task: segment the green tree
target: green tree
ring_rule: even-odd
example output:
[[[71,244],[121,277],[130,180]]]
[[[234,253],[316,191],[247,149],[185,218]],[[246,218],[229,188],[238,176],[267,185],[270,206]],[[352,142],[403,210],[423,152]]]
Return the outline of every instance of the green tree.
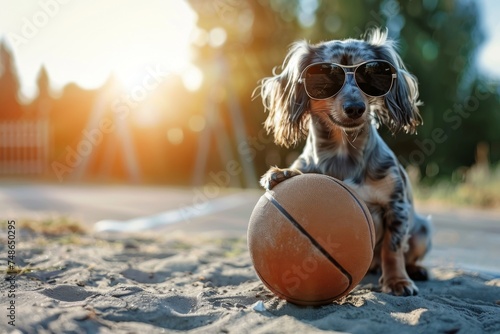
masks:
[[[191,0],[193,7],[200,15],[199,26],[207,32],[216,27],[222,27],[227,33],[227,41],[221,48],[213,48],[207,43],[199,48],[199,61],[208,73],[213,66],[214,54],[221,53],[229,59],[230,69],[227,73],[239,100],[244,106],[246,123],[250,134],[256,134],[261,129],[265,114],[259,100],[249,102],[249,98],[259,79],[272,74],[272,68],[281,64],[290,44],[299,38],[315,42],[332,39],[359,38],[368,29],[376,27],[388,27],[390,37],[398,41],[401,55],[409,70],[418,77],[421,100],[425,103],[421,110],[425,124],[419,128],[417,136],[398,133],[395,137],[382,128],[381,133],[404,165],[411,164],[419,167],[423,175],[431,179],[449,175],[459,167],[471,165],[474,161],[475,146],[480,142],[490,143],[492,161],[500,160],[499,135],[499,113],[498,82],[488,82],[478,74],[476,66],[476,53],[484,38],[480,26],[478,5],[475,1],[435,0],[413,1],[379,0],[326,1],[314,0],[267,0],[251,1],[217,0],[207,1]],[[301,147],[289,150],[278,148],[271,143],[261,150],[254,161],[259,172],[264,172],[271,163],[286,165],[286,156],[292,151],[300,151]]]

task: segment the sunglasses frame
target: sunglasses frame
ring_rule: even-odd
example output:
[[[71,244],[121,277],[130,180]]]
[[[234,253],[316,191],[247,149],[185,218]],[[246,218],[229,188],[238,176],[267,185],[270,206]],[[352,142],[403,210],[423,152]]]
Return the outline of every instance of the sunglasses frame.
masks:
[[[373,97],[382,97],[388,94],[391,90],[394,84],[394,81],[397,77],[397,68],[388,61],[380,59],[375,59],[367,61],[354,65],[343,65],[335,63],[321,62],[313,63],[305,67],[300,76],[298,83],[300,84],[304,84],[304,88],[307,94],[311,99],[316,100],[325,100],[333,97],[337,95],[344,87],[347,81],[347,75],[353,75],[355,84],[366,96]],[[345,77],[344,76],[344,81],[340,89],[334,94],[328,97],[324,98],[316,98],[311,96],[308,91],[305,84],[306,80],[305,75],[306,72],[310,67],[321,64],[335,65],[343,69]],[[361,66],[372,62],[383,62],[389,64],[392,72],[391,80],[391,84],[388,90],[385,94],[375,96],[365,93],[358,84],[355,75],[357,69]],[[355,69],[351,72],[347,72],[346,69]]]

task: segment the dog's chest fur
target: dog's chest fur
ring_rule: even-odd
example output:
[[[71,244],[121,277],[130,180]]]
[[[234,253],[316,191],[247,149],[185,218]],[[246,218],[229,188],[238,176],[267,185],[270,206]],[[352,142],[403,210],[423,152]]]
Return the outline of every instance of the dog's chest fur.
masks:
[[[309,153],[313,159],[318,172],[332,176],[342,181],[355,191],[368,206],[375,226],[377,242],[383,237],[383,216],[386,209],[393,198],[396,187],[400,185],[398,181],[398,166],[392,155],[385,153],[390,151],[381,147],[385,145],[376,132],[365,134],[359,134],[354,142],[342,141],[330,142],[330,150],[322,151],[321,147],[327,148],[327,144],[315,146],[316,150]],[[369,131],[375,131],[371,127]],[[335,150],[333,155],[331,149]]]
[[[316,124],[310,128],[311,132],[301,157],[294,166],[304,172],[320,173],[332,176],[344,182],[358,194],[368,206],[372,214],[374,221],[378,221],[385,208],[391,201],[396,189],[401,186],[399,179],[399,166],[394,156],[377,133],[375,128],[369,125],[357,133],[350,134],[321,127]]]

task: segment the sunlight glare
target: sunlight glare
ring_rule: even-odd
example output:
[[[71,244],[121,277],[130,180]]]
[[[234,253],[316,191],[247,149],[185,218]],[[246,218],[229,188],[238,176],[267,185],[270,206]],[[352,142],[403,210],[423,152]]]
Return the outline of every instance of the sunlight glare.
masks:
[[[196,132],[200,132],[205,129],[206,124],[206,120],[204,116],[200,115],[192,115],[189,120],[188,124],[191,131]]]
[[[174,145],[178,145],[182,143],[184,139],[184,133],[182,129],[180,128],[172,128],[167,131],[167,138],[170,143]]]
[[[22,43],[14,43],[8,40],[13,47],[18,67],[24,95],[33,95],[36,91],[36,77],[41,66],[45,64],[53,86],[60,88],[70,82],[75,82],[84,88],[95,89],[102,85],[111,73],[115,73],[118,79],[129,89],[144,82],[150,74],[150,69],[160,69],[164,78],[167,73],[183,73],[185,69],[191,67],[191,37],[196,27],[197,15],[185,1],[145,0],[141,1],[129,0],[88,0],[84,2],[73,1],[61,6],[58,11],[44,26],[39,28],[36,35]],[[6,27],[12,36],[22,34],[22,28],[18,23],[25,17],[31,17],[41,9],[37,1],[32,1],[17,12],[20,18],[12,20],[12,27]]]
[[[155,107],[150,105],[146,105],[138,108],[137,110],[133,110],[132,117],[135,124],[140,127],[149,127],[158,124],[159,119],[158,118],[160,113],[158,111]]]
[[[214,47],[214,48],[222,46],[225,42],[227,38],[227,33],[223,28],[217,27],[210,30],[209,37],[209,42],[210,46]]]
[[[199,68],[193,65],[190,65],[182,74],[182,80],[185,87],[190,91],[194,91],[198,90],[201,86],[203,81],[203,74]]]

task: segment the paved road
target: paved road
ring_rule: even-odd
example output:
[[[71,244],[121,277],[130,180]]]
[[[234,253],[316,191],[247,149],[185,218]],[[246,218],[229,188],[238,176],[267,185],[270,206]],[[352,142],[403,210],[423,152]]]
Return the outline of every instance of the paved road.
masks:
[[[0,184],[0,219],[21,219],[25,217],[38,217],[52,214],[69,216],[79,220],[94,228],[96,222],[103,220],[128,220],[146,216],[153,216],[148,222],[170,222],[154,228],[160,233],[176,234],[189,233],[244,235],[251,212],[262,192],[257,190],[242,191],[238,190],[198,189],[163,187],[83,185],[16,184]],[[500,277],[500,211],[491,212],[478,210],[430,208],[422,207],[419,212],[432,215],[435,227],[434,236],[434,247],[427,260],[430,265],[454,265],[470,269],[493,273]],[[139,226],[132,221],[129,226]],[[142,226],[143,221],[134,221]]]

